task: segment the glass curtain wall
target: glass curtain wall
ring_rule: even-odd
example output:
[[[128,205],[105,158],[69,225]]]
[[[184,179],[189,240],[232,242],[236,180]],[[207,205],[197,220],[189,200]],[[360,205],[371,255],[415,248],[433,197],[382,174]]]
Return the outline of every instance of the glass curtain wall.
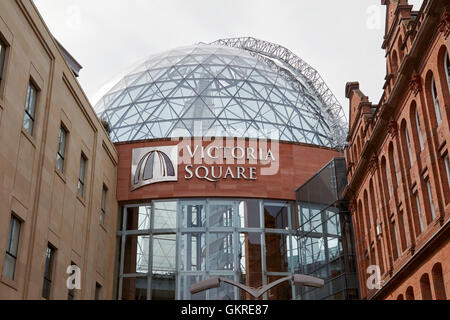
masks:
[[[299,261],[293,254],[292,246],[297,246],[295,238],[297,221],[292,202],[255,200],[223,199],[190,199],[186,200],[153,201],[147,205],[126,206],[123,211],[122,225],[119,235],[121,239],[121,253],[118,298],[125,300],[165,300],[216,299],[231,300],[252,299],[249,295],[225,283],[219,288],[192,296],[189,290],[190,286],[200,281],[213,277],[223,277],[242,283],[250,287],[259,287],[283,277],[293,275]],[[263,298],[280,300],[293,299],[296,290],[289,282],[267,293]]]
[[[345,159],[338,158],[331,162],[297,191],[299,219],[300,226],[296,238],[296,247],[298,254],[298,263],[295,267],[297,273],[316,276],[326,281],[325,287],[320,289],[301,287],[296,288],[296,295],[298,299],[307,300],[341,300],[358,299],[359,294],[352,224],[347,202],[341,200],[340,196],[347,185]]]

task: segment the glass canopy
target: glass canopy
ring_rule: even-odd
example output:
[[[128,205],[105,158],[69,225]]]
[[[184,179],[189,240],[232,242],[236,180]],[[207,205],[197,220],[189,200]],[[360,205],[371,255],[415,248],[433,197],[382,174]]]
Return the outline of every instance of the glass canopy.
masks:
[[[151,57],[120,80],[96,105],[96,110],[101,118],[110,122],[112,130],[111,137],[114,142],[121,142],[161,138],[173,138],[199,136],[265,138],[286,141],[299,142],[323,146],[333,146],[331,126],[323,112],[324,104],[306,77],[291,74],[288,70],[254,53],[241,49],[218,45],[199,44],[176,49]]]

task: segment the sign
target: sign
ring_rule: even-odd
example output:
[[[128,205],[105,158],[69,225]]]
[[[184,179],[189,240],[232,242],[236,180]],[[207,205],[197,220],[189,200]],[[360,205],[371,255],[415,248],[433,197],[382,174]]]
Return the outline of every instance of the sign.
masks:
[[[190,180],[194,178],[211,182],[216,182],[229,179],[253,181],[257,180],[257,169],[256,164],[263,165],[271,164],[277,161],[275,155],[270,148],[264,147],[246,147],[238,146],[228,147],[212,145],[206,147],[201,144],[193,145],[189,144],[181,147],[179,145],[175,146],[154,147],[134,149],[132,158],[131,189],[133,191],[147,185],[164,182],[174,182],[178,181],[178,174],[179,166],[183,164],[184,172],[183,179]]]
[[[131,183],[132,187],[132,191],[147,185],[163,182],[174,182],[178,181],[178,146],[167,146],[165,147],[155,147],[134,149],[132,156],[132,179]]]

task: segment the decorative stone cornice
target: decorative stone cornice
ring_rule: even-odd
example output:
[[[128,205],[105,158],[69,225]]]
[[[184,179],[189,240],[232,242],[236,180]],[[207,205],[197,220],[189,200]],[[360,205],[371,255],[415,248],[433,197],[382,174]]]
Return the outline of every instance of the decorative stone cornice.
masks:
[[[447,39],[450,34],[450,10],[447,9],[442,15],[441,17],[441,21],[438,26],[439,31],[443,33],[445,38]]]
[[[391,119],[388,124],[388,126],[387,130],[389,134],[392,138],[395,138],[397,136],[398,132],[398,126],[396,121],[392,119]]]
[[[411,91],[413,92],[416,97],[418,93],[422,91],[422,81],[420,76],[416,74],[412,76],[409,86]]]
[[[373,155],[370,160],[368,165],[370,173],[373,175],[374,175],[378,168],[378,157],[375,155]]]

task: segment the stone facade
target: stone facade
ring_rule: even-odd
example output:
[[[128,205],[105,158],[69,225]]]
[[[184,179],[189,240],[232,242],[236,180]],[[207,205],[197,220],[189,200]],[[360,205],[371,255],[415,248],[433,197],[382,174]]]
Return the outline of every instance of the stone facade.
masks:
[[[447,299],[450,294],[450,240],[450,194],[449,147],[450,139],[450,91],[448,54],[450,50],[449,27],[450,6],[447,1],[425,0],[419,12],[413,11],[407,0],[382,0],[387,9],[386,32],[382,49],[386,49],[387,71],[384,93],[378,104],[373,104],[361,91],[357,82],[347,83],[346,94],[350,102],[350,131],[346,151],[349,184],[344,195],[351,203],[355,232],[362,299]],[[381,290],[368,288],[366,282],[369,277],[367,267],[377,265],[382,269]]]
[[[81,290],[75,290],[75,299],[111,299],[113,295],[116,221],[117,213],[116,189],[118,154],[75,77],[58,44],[48,30],[32,1],[26,0],[0,1],[0,38],[2,47],[6,48],[5,67],[1,75],[0,94],[0,186],[0,245],[0,299],[42,299],[47,246],[51,245],[55,252],[51,282],[50,299],[68,299],[68,294],[66,269],[74,263],[81,269]],[[11,249],[9,236],[12,217],[20,222],[20,234],[18,240],[14,273],[12,277],[5,276],[6,257]],[[32,133],[23,128],[29,82],[37,89],[37,99]],[[61,126],[68,132],[64,160],[64,170],[58,171],[56,167],[59,134]],[[78,185],[81,155],[87,160],[83,192],[78,192]],[[107,187],[104,223],[100,223],[102,203],[102,189]]]

